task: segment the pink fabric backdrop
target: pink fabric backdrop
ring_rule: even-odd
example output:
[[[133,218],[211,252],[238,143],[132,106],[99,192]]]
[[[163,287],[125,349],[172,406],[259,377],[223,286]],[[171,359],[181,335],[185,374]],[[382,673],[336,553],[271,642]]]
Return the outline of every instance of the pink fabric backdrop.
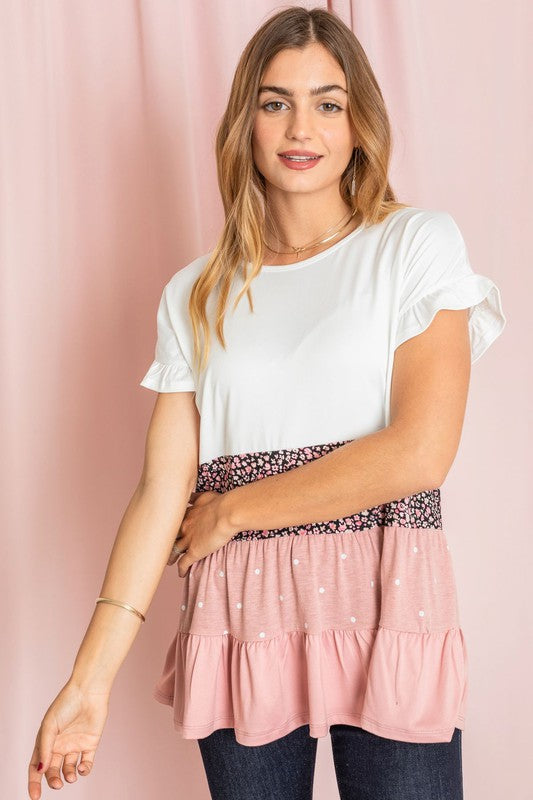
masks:
[[[90,618],[117,527],[141,470],[144,436],[155,397],[138,385],[153,356],[156,305],[162,286],[176,270],[213,246],[222,220],[213,153],[214,129],[225,105],[235,64],[247,39],[280,4],[271,2],[134,0],[0,0],[0,229],[3,381],[2,392],[2,506],[3,723],[1,737],[5,797],[25,797],[27,766],[42,715],[69,675],[76,652]],[[390,111],[395,143],[391,181],[401,200],[412,205],[450,210],[462,228],[474,269],[494,279],[501,289],[508,325],[505,333],[474,368],[460,452],[443,488],[445,523],[453,547],[463,630],[468,640],[471,682],[469,715],[463,741],[465,794],[471,800],[524,799],[528,796],[532,709],[531,669],[530,575],[533,549],[529,528],[531,373],[531,313],[525,309],[532,294],[531,248],[531,49],[525,47],[533,16],[531,4],[424,0],[341,0],[329,4],[356,31],[372,62]],[[84,798],[209,797],[197,745],[180,739],[172,729],[170,710],[152,701],[151,692],[173,631],[178,598],[174,567],[166,572],[141,631],[115,683],[110,712],[92,775],[71,791]],[[319,741],[315,797],[338,797],[328,737]]]

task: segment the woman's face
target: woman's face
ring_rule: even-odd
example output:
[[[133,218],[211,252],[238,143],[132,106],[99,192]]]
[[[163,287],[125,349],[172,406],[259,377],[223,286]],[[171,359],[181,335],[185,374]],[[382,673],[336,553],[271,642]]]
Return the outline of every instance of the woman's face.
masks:
[[[272,59],[263,76],[258,94],[252,139],[252,152],[255,164],[268,183],[285,192],[300,193],[315,192],[330,187],[338,188],[340,178],[350,160],[356,141],[347,110],[346,78],[342,69],[326,48],[315,42],[301,50],[289,49],[281,51]],[[310,161],[294,161],[279,155],[288,152],[306,151],[320,157]],[[319,94],[310,94],[320,86]]]

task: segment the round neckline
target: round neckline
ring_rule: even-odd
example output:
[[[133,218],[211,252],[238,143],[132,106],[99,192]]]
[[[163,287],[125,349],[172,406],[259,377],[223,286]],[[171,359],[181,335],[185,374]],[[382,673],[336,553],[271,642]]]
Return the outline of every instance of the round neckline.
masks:
[[[265,272],[272,273],[276,271],[282,272],[300,269],[321,259],[340,249],[344,245],[353,239],[363,230],[368,226],[360,225],[358,227],[345,236],[345,237],[319,253],[315,255],[294,263],[285,265],[273,265],[263,264],[260,273]]]

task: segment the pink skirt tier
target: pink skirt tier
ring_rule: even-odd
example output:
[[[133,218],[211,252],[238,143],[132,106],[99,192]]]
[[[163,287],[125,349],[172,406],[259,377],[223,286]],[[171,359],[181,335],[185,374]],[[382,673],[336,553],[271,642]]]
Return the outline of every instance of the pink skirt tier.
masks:
[[[450,549],[440,523],[440,492],[433,490],[339,520],[271,531],[241,532],[220,549],[192,565],[185,578],[177,578],[184,588],[175,633],[168,650],[161,675],[154,689],[155,700],[173,707],[174,728],[185,738],[203,738],[218,728],[234,728],[237,741],[248,746],[268,743],[307,723],[312,737],[327,736],[330,724],[352,724],[380,736],[407,742],[450,742],[455,727],[464,729],[467,695],[467,651],[459,619]],[[250,481],[273,473],[265,468],[265,453],[226,457],[201,466],[197,490],[220,489],[232,488],[245,473]],[[278,472],[340,446],[336,443],[289,451],[273,451],[267,461]],[[250,463],[261,464],[261,476],[248,468]]]

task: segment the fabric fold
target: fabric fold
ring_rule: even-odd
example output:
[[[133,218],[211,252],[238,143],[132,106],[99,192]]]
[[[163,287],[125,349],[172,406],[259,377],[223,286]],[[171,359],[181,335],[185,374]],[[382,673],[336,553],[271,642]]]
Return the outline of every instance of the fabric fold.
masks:
[[[163,364],[156,360],[154,360],[139,385],[161,392],[195,391],[195,383],[191,371],[187,364],[183,363],[171,364]]]
[[[393,631],[380,627],[376,630],[328,630],[315,635],[293,630],[265,642],[242,642],[228,634],[211,637],[177,632],[169,649],[163,674],[153,693],[155,700],[173,707],[173,727],[185,738],[203,738],[219,727],[234,727],[238,743],[251,746],[269,743],[303,724],[309,724],[311,737],[327,736],[331,724],[351,724],[385,737],[408,742],[442,742],[451,740],[455,727],[463,728],[467,695],[466,672],[468,662],[462,629],[426,634]]]
[[[391,524],[328,534],[299,534],[242,540],[236,539],[193,565],[183,579],[184,597],[179,610],[178,630],[169,647],[161,676],[154,690],[154,699],[173,707],[174,727],[186,738],[201,738],[220,727],[234,727],[239,743],[253,745],[268,743],[303,724],[309,724],[311,736],[326,736],[332,723],[352,724],[388,738],[414,742],[450,741],[455,727],[463,728],[467,686],[467,653],[458,618],[454,574],[444,530]],[[399,503],[398,514],[414,513],[416,502]]]
[[[471,363],[477,361],[500,334],[505,326],[506,319],[503,313],[500,290],[490,278],[475,273],[462,276],[451,283],[437,288],[420,298],[401,314],[398,323],[396,342],[396,348],[409,338],[422,332],[429,326],[438,311],[444,309],[470,309],[468,323],[471,347]]]

